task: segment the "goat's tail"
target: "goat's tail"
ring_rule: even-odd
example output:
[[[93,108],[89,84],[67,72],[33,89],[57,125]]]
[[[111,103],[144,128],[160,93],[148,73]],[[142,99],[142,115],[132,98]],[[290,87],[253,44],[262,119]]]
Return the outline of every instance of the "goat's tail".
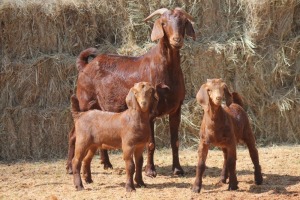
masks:
[[[71,99],[71,112],[74,119],[78,118],[80,113],[79,103],[78,99],[74,93],[73,96],[72,94],[70,101]]]
[[[76,65],[79,72],[80,71],[88,64],[89,58],[89,57],[94,58],[99,54],[98,50],[95,48],[89,48],[87,49],[82,51],[79,55],[76,61]]]
[[[242,97],[236,92],[232,92],[232,95],[233,103],[235,103],[239,105],[244,108],[244,103]]]

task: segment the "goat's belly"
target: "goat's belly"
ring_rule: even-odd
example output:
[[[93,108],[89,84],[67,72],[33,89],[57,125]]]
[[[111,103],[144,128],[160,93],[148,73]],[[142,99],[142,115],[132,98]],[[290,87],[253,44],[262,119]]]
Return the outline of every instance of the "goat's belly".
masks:
[[[117,149],[121,149],[121,145],[115,145],[103,144],[99,146],[101,147],[99,148],[104,149],[113,150]]]

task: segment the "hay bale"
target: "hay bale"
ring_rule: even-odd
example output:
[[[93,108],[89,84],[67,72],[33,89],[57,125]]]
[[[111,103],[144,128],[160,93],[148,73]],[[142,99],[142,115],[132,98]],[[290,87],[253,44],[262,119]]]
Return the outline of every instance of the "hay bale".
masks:
[[[153,22],[144,23],[142,20],[155,10],[162,7],[173,8],[178,6],[183,8],[194,16],[197,41],[186,40],[185,46],[181,51],[181,63],[186,85],[186,96],[182,109],[182,122],[180,126],[180,135],[182,146],[196,146],[199,140],[198,132],[203,113],[201,107],[195,102],[195,96],[201,85],[209,78],[223,78],[232,90],[239,92],[245,99],[252,126],[259,143],[264,144],[286,142],[295,143],[300,141],[299,117],[300,105],[299,95],[300,87],[300,5],[298,0],[253,0],[249,1],[241,0],[184,1],[174,0],[153,1],[121,0],[100,1],[54,0],[43,2],[39,0],[5,0],[0,3],[0,54],[1,58],[0,75],[0,160],[8,160],[26,158],[42,158],[65,157],[67,153],[67,134],[73,124],[69,110],[69,97],[76,87],[77,72],[75,66],[75,58],[81,50],[91,46],[97,47],[101,52],[116,53],[124,55],[141,55],[154,45],[149,39]],[[158,147],[170,146],[168,117],[157,118],[156,129],[156,139]]]

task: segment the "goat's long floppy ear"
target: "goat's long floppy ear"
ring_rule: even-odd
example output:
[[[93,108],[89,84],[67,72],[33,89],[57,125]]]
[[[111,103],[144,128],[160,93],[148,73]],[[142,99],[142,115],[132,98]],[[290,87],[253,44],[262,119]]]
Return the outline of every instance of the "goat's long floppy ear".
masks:
[[[232,95],[229,90],[227,85],[225,83],[224,89],[224,93],[225,97],[226,105],[229,106],[233,103],[233,99]]]
[[[191,22],[188,20],[185,28],[186,34],[191,37],[192,37],[195,42],[196,37],[194,29]]]
[[[131,88],[127,96],[126,97],[126,103],[128,108],[137,109],[137,101],[135,96],[135,92],[136,92],[134,88]]]
[[[197,101],[203,108],[205,111],[208,107],[209,103],[209,98],[206,86],[206,84],[203,84],[198,92],[196,96]]]
[[[151,40],[154,41],[159,39],[163,37],[164,35],[164,33],[161,22],[161,19],[160,18],[155,21],[151,35]]]

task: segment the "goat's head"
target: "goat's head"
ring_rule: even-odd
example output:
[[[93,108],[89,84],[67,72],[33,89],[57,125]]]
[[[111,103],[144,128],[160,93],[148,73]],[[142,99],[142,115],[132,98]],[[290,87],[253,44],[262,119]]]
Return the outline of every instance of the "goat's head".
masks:
[[[147,111],[151,112],[156,109],[159,98],[158,97],[156,90],[150,83],[146,82],[138,82],[140,83],[135,83],[133,87],[130,90],[126,98],[126,101],[128,108],[137,109],[141,109],[142,112],[147,112]]]
[[[153,29],[151,35],[151,40],[154,41],[161,38],[165,36],[167,37],[170,44],[173,48],[179,49],[183,46],[183,42],[185,34],[185,33],[189,36],[193,38],[195,41],[195,32],[192,25],[193,18],[181,8],[176,8],[173,10],[169,10],[165,8],[162,8],[155,11],[147,17],[144,21],[146,21],[150,19],[154,16],[158,14],[161,14],[160,18],[155,21]]]
[[[228,89],[227,85],[224,83],[222,79],[207,79],[206,83],[202,85],[198,93],[197,94],[196,98],[198,102],[204,109],[208,108],[209,105],[218,107],[221,106],[223,99],[225,95],[226,104],[229,105],[232,103],[232,96]]]

